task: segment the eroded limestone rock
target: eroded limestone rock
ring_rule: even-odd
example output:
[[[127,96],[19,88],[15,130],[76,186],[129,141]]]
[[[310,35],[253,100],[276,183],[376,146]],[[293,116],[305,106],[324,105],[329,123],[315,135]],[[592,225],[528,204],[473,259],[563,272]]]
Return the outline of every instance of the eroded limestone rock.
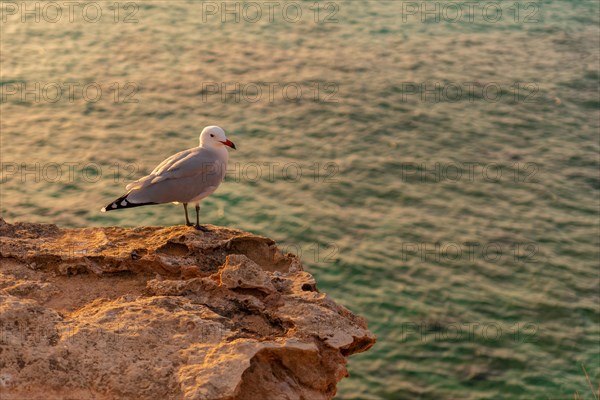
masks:
[[[347,356],[367,350],[376,342],[364,319],[353,314],[316,289],[315,281],[294,255],[281,254],[272,240],[241,231],[211,226],[208,234],[183,226],[169,227],[59,229],[53,225],[19,223],[9,224],[0,219],[0,391],[3,399],[239,399],[331,399],[334,395],[337,382],[347,375],[345,365]]]

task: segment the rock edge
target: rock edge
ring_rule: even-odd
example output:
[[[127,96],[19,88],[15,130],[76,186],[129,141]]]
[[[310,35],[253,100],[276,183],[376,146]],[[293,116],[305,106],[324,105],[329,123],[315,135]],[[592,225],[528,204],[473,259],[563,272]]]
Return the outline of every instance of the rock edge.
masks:
[[[166,227],[61,229],[54,225],[22,223],[9,224],[0,218],[0,390],[3,400],[60,398],[65,399],[330,399],[335,395],[337,382],[348,375],[345,367],[347,356],[367,350],[376,342],[365,321],[317,290],[314,278],[304,270],[299,259],[291,254],[281,254],[273,240],[238,230],[209,226],[210,232],[204,233],[185,226]]]

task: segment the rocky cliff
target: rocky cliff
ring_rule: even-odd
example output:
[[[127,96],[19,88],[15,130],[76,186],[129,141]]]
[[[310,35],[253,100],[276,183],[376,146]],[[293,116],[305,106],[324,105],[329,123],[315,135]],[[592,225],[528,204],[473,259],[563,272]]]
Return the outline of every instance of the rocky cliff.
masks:
[[[21,223],[10,224],[0,219],[0,395],[1,399],[79,399],[330,399],[335,395],[337,382],[348,375],[345,366],[347,356],[370,349],[376,340],[364,321],[317,290],[315,281],[294,255],[281,254],[272,240],[237,230],[212,226],[207,234],[184,226],[166,227],[61,229],[53,225]]]

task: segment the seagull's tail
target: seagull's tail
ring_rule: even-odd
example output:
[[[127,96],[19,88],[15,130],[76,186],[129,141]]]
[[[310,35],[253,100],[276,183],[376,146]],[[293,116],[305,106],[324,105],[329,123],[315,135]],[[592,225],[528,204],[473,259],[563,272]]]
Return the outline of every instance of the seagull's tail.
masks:
[[[132,192],[128,192],[122,196],[107,205],[100,210],[101,212],[105,212],[120,209],[126,208],[130,208],[155,204],[159,204],[151,202],[141,203],[134,203],[127,199],[127,196]]]

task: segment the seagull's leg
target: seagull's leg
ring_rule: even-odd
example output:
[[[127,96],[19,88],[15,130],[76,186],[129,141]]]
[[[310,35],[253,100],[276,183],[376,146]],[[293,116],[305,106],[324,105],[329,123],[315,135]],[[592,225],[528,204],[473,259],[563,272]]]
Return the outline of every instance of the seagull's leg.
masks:
[[[199,224],[199,218],[200,206],[198,202],[195,206],[196,214],[196,223],[195,228],[204,232],[208,232],[209,231],[207,228],[203,227]]]
[[[185,212],[186,225],[188,226],[192,226],[193,225],[189,220],[187,208],[188,203],[183,203],[183,205]]]

